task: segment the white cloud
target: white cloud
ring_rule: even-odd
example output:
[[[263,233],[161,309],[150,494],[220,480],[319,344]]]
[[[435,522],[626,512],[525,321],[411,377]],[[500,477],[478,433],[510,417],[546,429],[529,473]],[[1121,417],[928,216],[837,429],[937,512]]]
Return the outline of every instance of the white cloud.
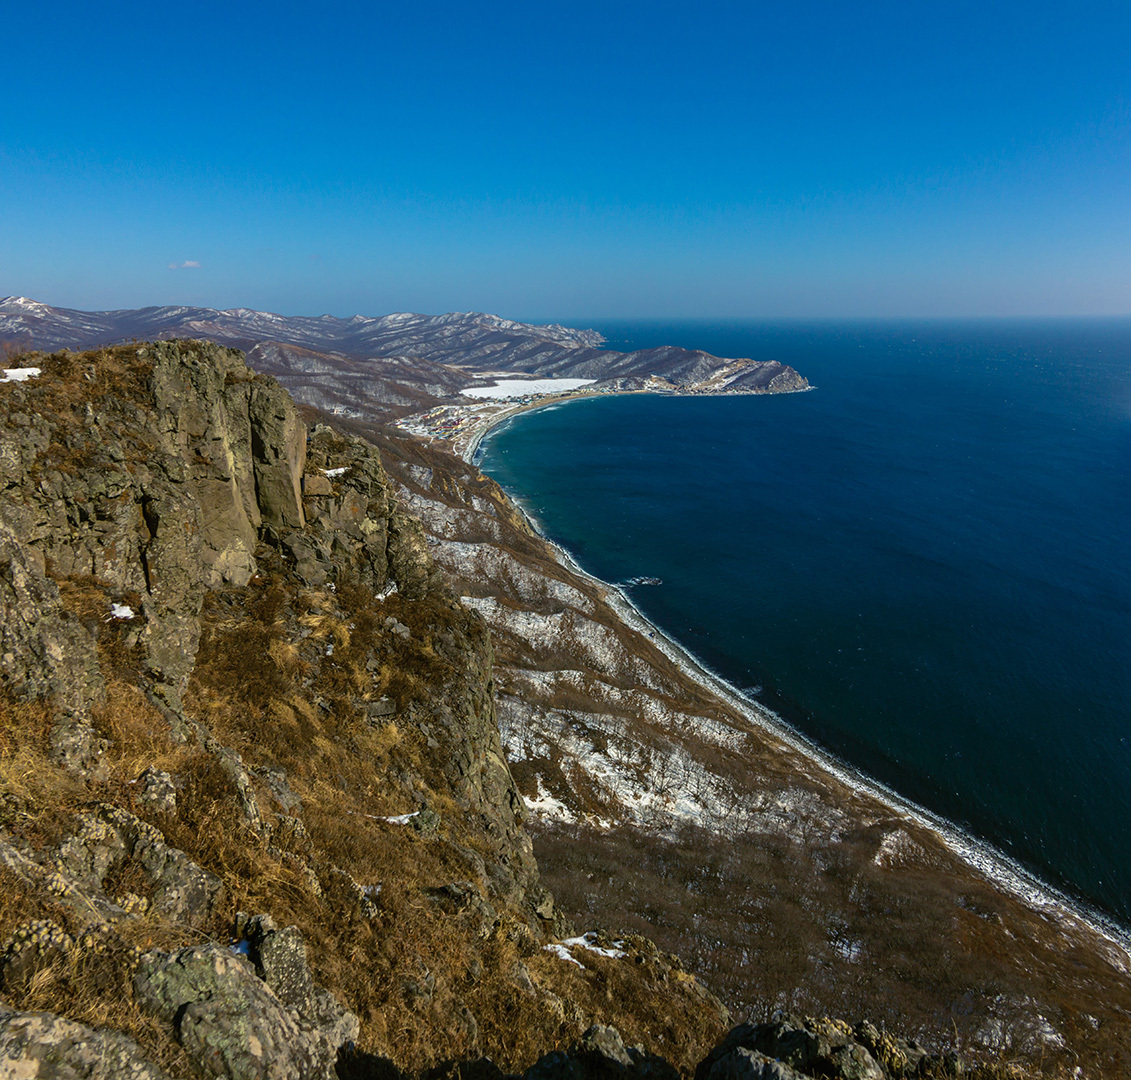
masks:
[[[180,263],[169,263],[169,269],[173,270],[184,269],[197,269],[201,267],[201,263],[196,260],[186,260]]]

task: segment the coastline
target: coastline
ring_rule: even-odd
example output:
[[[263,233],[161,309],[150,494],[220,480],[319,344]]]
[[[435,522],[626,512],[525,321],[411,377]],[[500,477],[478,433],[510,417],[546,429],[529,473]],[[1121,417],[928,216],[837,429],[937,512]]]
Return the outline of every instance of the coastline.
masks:
[[[884,806],[894,814],[928,831],[971,870],[1041,914],[1092,932],[1120,952],[1110,960],[1131,974],[1131,930],[1102,911],[1047,882],[1001,850],[902,795],[820,746],[766,706],[754,701],[645,616],[621,586],[603,580],[583,569],[568,550],[545,534],[538,522],[509,491],[506,495],[532,530],[548,545],[562,564],[601,591],[623,624],[648,638],[686,677],[714,695],[751,725],[787,746],[817,770],[849,789]],[[476,465],[485,437],[520,414],[596,395],[575,394],[529,403],[496,414],[477,427],[458,454],[467,463]]]
[[[639,389],[581,388],[555,395],[545,395],[536,400],[501,408],[496,412],[480,418],[466,433],[462,433],[451,440],[455,454],[470,464],[474,464],[482,441],[491,431],[519,415],[598,396],[654,395],[668,397],[723,396],[763,396],[764,391],[745,391],[738,393],[705,394],[681,392],[677,390],[666,391],[648,387]],[[810,384],[800,390],[774,391],[774,393],[806,393],[818,388]]]
[[[457,455],[469,464],[474,464],[482,442],[492,431],[523,413],[533,412],[597,396],[610,396],[608,391],[583,389],[561,394],[543,397],[536,401],[523,403],[504,408],[484,418],[472,428],[465,439],[458,437],[452,440],[453,448]],[[651,393],[656,393],[650,390],[617,390],[615,396]]]

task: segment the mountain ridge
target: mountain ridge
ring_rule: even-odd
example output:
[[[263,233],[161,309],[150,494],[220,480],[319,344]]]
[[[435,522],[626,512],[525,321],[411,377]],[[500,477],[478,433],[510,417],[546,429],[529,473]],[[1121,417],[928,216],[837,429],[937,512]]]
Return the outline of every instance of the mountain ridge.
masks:
[[[242,308],[224,310],[178,306],[91,312],[54,307],[21,296],[0,299],[0,336],[26,349],[86,348],[138,339],[202,338],[250,352],[258,347],[275,346],[275,363],[270,371],[301,401],[324,409],[334,403],[318,394],[288,350],[299,349],[321,354],[327,372],[364,373],[373,390],[353,392],[353,409],[367,419],[388,420],[444,402],[460,404],[459,391],[500,373],[592,380],[596,385],[638,390],[662,380],[667,392],[728,393],[777,393],[807,389],[807,379],[779,361],[716,357],[702,351],[673,346],[621,352],[600,348],[605,339],[595,330],[567,328],[558,324],[532,325],[478,312],[427,315],[396,313],[378,317],[284,316]],[[400,366],[394,376],[384,370],[387,360],[411,358],[415,371]],[[386,381],[409,389],[399,391],[381,392]]]

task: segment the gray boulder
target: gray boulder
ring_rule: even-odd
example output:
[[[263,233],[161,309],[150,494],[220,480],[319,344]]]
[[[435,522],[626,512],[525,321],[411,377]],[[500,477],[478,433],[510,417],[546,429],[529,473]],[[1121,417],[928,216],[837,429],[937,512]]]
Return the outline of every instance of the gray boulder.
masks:
[[[141,1006],[171,1024],[182,1047],[205,1073],[237,1080],[331,1080],[340,1048],[355,1041],[359,1032],[358,1018],[340,1006],[331,993],[315,985],[307,966],[305,945],[296,927],[278,931],[268,916],[240,919],[241,952],[211,944],[186,948],[173,953],[153,952],[141,958],[133,984]]]
[[[3,515],[0,519],[0,679],[19,698],[30,699],[54,696],[62,709],[82,714],[104,696],[104,687],[97,657],[95,641],[87,629],[62,609],[57,586],[43,575],[41,565]]]
[[[0,1076],[41,1080],[168,1080],[167,1074],[147,1059],[139,1046],[131,1039],[120,1033],[92,1028],[49,1013],[16,1011],[0,1003]]]
[[[736,1080],[740,1077],[772,1077],[776,1080],[785,1080],[799,1074],[834,1078],[838,1080],[885,1080],[885,1073],[866,1046],[855,1040],[853,1031],[841,1022],[824,1019],[798,1018],[787,1015],[761,1025],[744,1024],[734,1028],[697,1068],[694,1080]],[[789,1069],[780,1076],[768,1071],[763,1058]]]
[[[793,1068],[763,1054],[757,1051],[736,1047],[714,1062],[707,1076],[712,1080],[805,1080],[804,1076]]]
[[[153,910],[173,919],[193,925],[204,925],[210,918],[221,895],[222,883],[219,878],[197,865],[183,852],[167,844],[160,830],[118,807],[102,803],[91,813],[82,815],[78,832],[61,844],[54,857],[55,866],[61,873],[87,891],[99,893],[108,874],[132,860],[140,867],[151,884]]]
[[[171,816],[175,815],[177,808],[177,792],[173,777],[165,771],[150,766],[137,778],[137,799],[142,805],[158,813]]]

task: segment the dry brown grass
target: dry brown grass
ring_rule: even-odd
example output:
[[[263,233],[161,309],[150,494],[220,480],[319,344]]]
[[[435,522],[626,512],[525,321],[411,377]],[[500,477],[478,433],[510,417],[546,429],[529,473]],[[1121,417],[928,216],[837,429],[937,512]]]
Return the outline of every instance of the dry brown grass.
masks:
[[[25,383],[0,384],[0,412],[12,409],[36,415],[36,424],[50,436],[50,444],[35,460],[29,472],[33,478],[55,471],[66,476],[105,460],[104,443],[114,436],[122,436],[121,447],[128,453],[123,465],[128,468],[145,457],[150,450],[140,426],[127,420],[131,406],[110,416],[97,434],[90,434],[88,409],[98,411],[106,404],[143,401],[147,397],[146,383],[154,367],[150,356],[138,356],[140,345],[124,345],[79,352],[62,351],[52,354],[32,353],[21,358],[20,363],[40,367],[43,375]]]
[[[73,813],[87,795],[83,785],[48,760],[50,732],[53,721],[53,711],[43,702],[15,702],[6,694],[0,694],[0,825],[17,839],[36,848],[54,845],[67,834]]]
[[[104,1027],[123,1032],[135,1040],[150,1059],[175,1076],[192,1076],[192,1066],[164,1024],[142,1011],[134,999],[132,981],[138,955],[154,947],[173,948],[183,943],[183,933],[155,920],[137,919],[84,942],[82,930],[69,924],[67,910],[56,906],[54,922],[73,936],[73,944],[37,955],[33,968],[16,978],[7,975],[2,988],[5,999],[17,1009],[58,1014],[95,1028]],[[0,933],[5,941],[19,925],[42,917],[53,909],[49,901],[28,891],[26,884],[0,870]]]
[[[163,1026],[140,1012],[133,1000],[131,979],[139,952],[155,947],[171,948],[184,943],[186,930],[156,918],[139,918],[122,923],[89,937],[90,928],[76,910],[61,902],[42,881],[28,880],[0,866],[0,943],[6,943],[19,928],[35,920],[51,920],[67,937],[67,947],[42,951],[26,971],[6,970],[2,988],[5,999],[16,1008],[57,1013],[92,1026],[108,1026],[125,1032],[139,1042],[154,1061],[178,1075],[186,1075],[187,1060]],[[10,840],[36,851],[51,850],[74,831],[75,815],[110,792],[102,780],[84,783],[54,764],[47,755],[52,714],[48,704],[15,702],[0,695],[0,827]],[[129,718],[137,712],[132,707],[118,712],[118,734],[140,730]]]
[[[627,1036],[688,1065],[716,1032],[697,997],[649,980],[638,967],[598,961],[579,977],[571,966],[542,951],[521,913],[499,908],[499,923],[482,938],[478,916],[451,909],[432,894],[452,881],[477,881],[476,856],[496,857],[475,819],[451,795],[450,782],[420,728],[448,687],[464,686],[466,658],[483,632],[477,622],[443,595],[409,601],[395,594],[382,602],[345,580],[334,589],[291,589],[285,571],[265,557],[259,579],[247,588],[214,595],[206,601],[201,649],[186,702],[217,736],[242,754],[247,765],[282,768],[302,804],[303,836],[291,834],[276,855],[241,829],[219,771],[193,772],[169,839],[226,880],[230,894],[226,910],[269,910],[277,922],[298,924],[307,938],[313,970],[362,1018],[362,1049],[383,1055],[411,1073],[486,1053],[507,1068],[523,1068],[549,1049],[570,1041],[593,1019],[620,1023]],[[423,801],[441,813],[441,829],[428,837],[378,819],[416,809]],[[383,694],[395,699],[398,716],[372,725],[361,716],[365,703]],[[520,961],[554,998],[523,991],[512,976]],[[371,919],[362,914],[351,879],[363,887],[380,887]],[[315,895],[294,858],[301,858],[318,876],[323,895]],[[282,813],[262,788],[260,804],[272,822]],[[411,629],[408,640],[384,628],[390,616]],[[435,979],[430,999],[409,989]],[[476,1018],[476,1037],[460,1017],[463,1008]],[[654,1015],[659,1000],[671,1015],[661,1024]]]
[[[1085,1061],[1095,1075],[1131,1075],[1131,990],[1126,979],[1091,949],[983,882],[938,845],[926,839],[927,865],[890,872],[873,865],[878,837],[858,834],[835,846],[822,841],[820,830],[797,843],[757,839],[731,844],[706,836],[691,844],[634,834],[546,833],[538,838],[538,860],[563,909],[586,925],[603,922],[641,929],[683,954],[738,1011],[763,1016],[779,1004],[813,1012],[886,1018],[894,1030],[922,1029],[940,1038],[954,1023],[956,1036],[967,1041],[996,996],[1033,996],[1068,1040],[1070,1052],[1046,1054],[1041,1066],[1054,1071]],[[493,542],[537,574],[566,581],[596,602],[596,620],[613,633],[629,654],[644,658],[659,676],[678,712],[728,719],[718,703],[659,654],[652,643],[625,628],[588,582],[566,574],[488,480],[444,450],[389,437],[380,442],[388,471],[412,489],[420,482],[403,464],[432,469],[428,497],[465,510],[473,493],[496,507],[491,529],[471,523],[459,540]],[[740,754],[699,744],[692,752],[739,797],[806,785],[807,763],[769,737],[750,738]],[[528,642],[501,634],[495,650],[505,680],[506,668],[575,666],[567,650],[532,649]],[[561,686],[539,697],[539,705],[564,714],[619,713],[601,700],[599,689]],[[457,589],[514,604],[505,579],[488,582],[457,577]],[[814,787],[820,798],[859,811],[859,797],[822,782]],[[524,772],[553,788],[559,762],[529,762]],[[663,736],[632,716],[632,731],[642,744]],[[575,782],[570,795],[586,809],[586,795]],[[857,941],[864,944],[863,961],[848,961]]]
[[[437,715],[489,709],[485,682],[489,651],[481,624],[440,593],[410,601],[396,594],[382,601],[346,578],[322,589],[302,588],[276,555],[260,550],[261,572],[247,588],[214,591],[206,600],[196,669],[185,696],[186,708],[218,741],[241,754],[255,787],[267,832],[249,829],[229,773],[215,755],[195,743],[177,745],[138,685],[141,664],[124,628],[101,619],[111,596],[105,583],[86,577],[60,581],[65,605],[96,632],[108,697],[93,719],[109,745],[99,772],[82,782],[47,760],[50,709],[0,701],[0,825],[41,852],[67,835],[76,813],[101,800],[124,806],[161,829],[167,841],[224,881],[224,896],[210,924],[194,930],[152,917],[123,920],[99,947],[45,956],[24,984],[3,992],[22,1008],[42,1008],[127,1031],[167,1068],[182,1073],[186,1066],[167,1030],[141,1015],[132,1001],[130,971],[137,949],[177,946],[204,936],[226,941],[237,911],[264,912],[303,931],[314,976],[360,1016],[361,1047],[414,1074],[488,1054],[504,1069],[521,1070],[550,1049],[570,1043],[591,1022],[614,1023],[626,1037],[690,1070],[722,1033],[723,1023],[690,977],[641,943],[631,962],[583,955],[584,971],[545,951],[527,913],[510,906],[481,877],[482,861],[497,858],[497,843],[455,792]],[[148,367],[132,347],[43,358],[50,378],[19,393],[53,423],[75,425],[87,405],[109,396],[138,400]],[[73,937],[82,937],[74,915],[51,894],[0,873],[0,934],[34,918],[51,918]],[[668,894],[645,895],[651,879],[618,878],[608,889],[634,895],[630,911],[607,909],[613,929],[662,926]],[[178,778],[178,814],[168,819],[136,803],[133,780],[151,764]],[[795,927],[799,912],[783,901],[779,921],[760,925],[773,940],[765,955],[784,984],[786,957],[802,955],[810,940]],[[546,554],[491,483],[475,481],[533,560]],[[440,812],[441,824],[430,836],[381,819],[426,805]],[[453,882],[467,882],[496,909],[495,919],[441,891]],[[285,812],[265,778],[265,770],[283,770],[302,811]],[[113,892],[146,892],[146,881],[127,863],[105,883]],[[78,440],[58,451],[54,467],[81,464],[90,448]],[[365,705],[383,695],[393,698],[398,714],[369,723]],[[765,865],[788,875],[788,851],[767,854]],[[832,893],[849,887],[844,869],[830,872]],[[407,639],[385,627],[390,617],[410,628]],[[370,889],[370,908],[359,903],[358,887]],[[889,917],[879,896],[873,917]]]
[[[1126,1019],[1131,1002],[1126,982],[1093,955],[1067,954],[1054,926],[984,884],[971,882],[962,907],[956,906],[946,863],[894,875],[872,864],[867,854],[875,848],[865,836],[850,837],[820,858],[785,837],[751,837],[720,846],[694,830],[666,839],[626,829],[606,834],[541,828],[535,846],[546,879],[562,907],[586,926],[610,924],[638,930],[678,953],[740,1016],[761,1022],[779,1007],[804,1014],[867,1018],[893,1031],[917,1036],[939,1049],[976,1047],[975,1033],[995,998],[1035,999],[1068,1041],[1072,1052],[1034,1051],[984,1063],[987,1077],[1010,1075],[1000,1070],[1017,1065],[1068,1075],[1079,1063],[1087,1076],[1127,1076],[1131,1050]]]

